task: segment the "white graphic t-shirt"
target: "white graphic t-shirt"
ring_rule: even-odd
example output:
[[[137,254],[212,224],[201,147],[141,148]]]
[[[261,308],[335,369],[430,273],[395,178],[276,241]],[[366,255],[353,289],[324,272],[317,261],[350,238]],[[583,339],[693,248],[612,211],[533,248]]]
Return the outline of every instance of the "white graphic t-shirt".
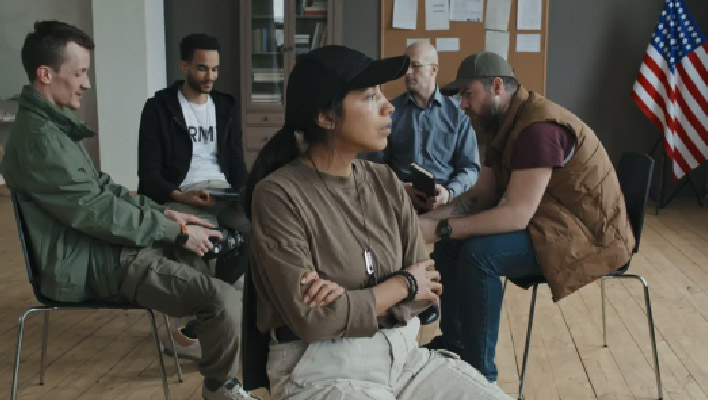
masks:
[[[188,102],[180,90],[178,92],[178,98],[182,111],[193,145],[192,158],[189,170],[181,186],[184,186],[208,180],[219,180],[226,181],[225,175],[221,171],[218,164],[216,156],[216,147],[217,141],[215,105],[210,95],[207,102],[203,104],[196,104]]]

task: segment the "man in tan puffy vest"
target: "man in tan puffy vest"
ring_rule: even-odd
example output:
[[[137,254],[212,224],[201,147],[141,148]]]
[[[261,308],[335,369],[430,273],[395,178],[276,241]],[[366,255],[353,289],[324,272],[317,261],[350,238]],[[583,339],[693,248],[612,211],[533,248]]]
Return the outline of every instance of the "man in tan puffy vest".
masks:
[[[455,351],[492,381],[497,379],[497,371],[494,360],[502,301],[501,276],[515,278],[542,275],[548,280],[555,302],[596,279],[621,267],[629,260],[634,244],[634,238],[627,218],[623,196],[612,164],[604,148],[592,130],[575,115],[540,95],[526,90],[516,82],[512,68],[504,59],[493,53],[476,53],[463,60],[455,80],[443,90],[460,94],[462,107],[470,118],[475,129],[487,144],[484,166],[477,184],[450,204],[421,217],[421,227],[427,241],[436,243],[434,257],[444,285],[442,323],[443,335],[432,344]]]

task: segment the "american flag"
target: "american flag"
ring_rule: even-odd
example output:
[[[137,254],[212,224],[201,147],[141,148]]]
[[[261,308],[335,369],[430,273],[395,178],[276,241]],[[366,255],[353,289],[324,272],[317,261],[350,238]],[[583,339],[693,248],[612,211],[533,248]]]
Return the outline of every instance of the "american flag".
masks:
[[[683,0],[667,0],[665,4],[640,69],[638,77],[633,88],[633,99],[647,116],[664,133],[664,148],[673,164],[673,174],[676,180],[706,161],[708,154],[708,72],[708,55],[705,37],[688,11]]]

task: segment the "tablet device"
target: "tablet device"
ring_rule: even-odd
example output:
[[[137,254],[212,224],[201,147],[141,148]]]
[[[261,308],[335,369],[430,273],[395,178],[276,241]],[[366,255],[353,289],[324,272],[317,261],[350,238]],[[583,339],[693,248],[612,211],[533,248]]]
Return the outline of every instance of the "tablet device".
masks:
[[[436,193],[435,186],[435,179],[433,174],[429,171],[423,167],[415,163],[411,163],[410,167],[411,173],[411,181],[414,187],[418,190],[424,193],[429,197],[434,197]]]

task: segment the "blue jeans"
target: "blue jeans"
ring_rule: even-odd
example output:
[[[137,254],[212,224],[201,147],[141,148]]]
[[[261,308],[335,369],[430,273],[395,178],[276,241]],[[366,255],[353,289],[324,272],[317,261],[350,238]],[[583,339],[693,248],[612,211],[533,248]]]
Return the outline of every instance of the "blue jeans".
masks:
[[[462,358],[478,370],[490,381],[497,381],[498,372],[494,360],[498,337],[503,296],[500,275],[514,278],[542,275],[528,231],[524,230],[508,233],[473,237],[461,240],[444,240],[436,243],[433,258],[440,273],[444,289],[441,298],[442,307],[441,324],[444,342],[451,344],[451,350],[458,352]]]

